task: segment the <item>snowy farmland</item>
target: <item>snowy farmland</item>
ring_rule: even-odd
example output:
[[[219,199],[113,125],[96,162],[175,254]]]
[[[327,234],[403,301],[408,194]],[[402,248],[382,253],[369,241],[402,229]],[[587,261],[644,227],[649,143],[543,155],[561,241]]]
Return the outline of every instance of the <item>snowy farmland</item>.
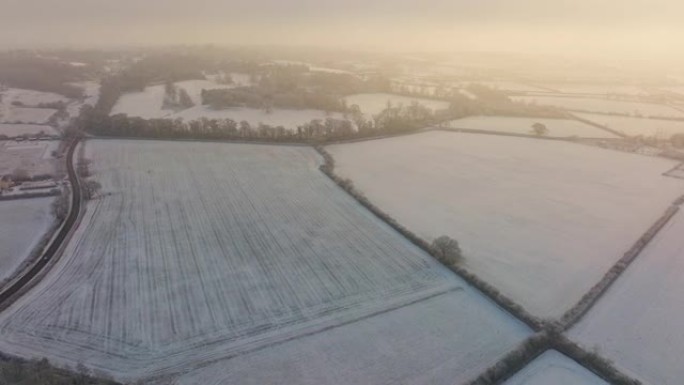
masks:
[[[336,162],[336,174],[353,181],[355,185],[383,210],[425,239],[431,240],[441,235],[451,236],[460,242],[465,254],[465,266],[537,315],[544,317],[557,317],[572,306],[642,234],[684,190],[684,181],[662,176],[675,162],[565,142],[471,134],[430,132],[423,134],[328,147]]]
[[[5,106],[0,112],[0,123],[12,123],[35,124],[46,124],[49,120],[57,111],[56,109],[44,108],[23,107]]]
[[[28,199],[0,201],[0,249],[0,283],[11,276],[46,234],[54,220],[51,210],[51,205],[54,198],[38,198],[36,199]]]
[[[684,268],[684,215],[680,211],[616,282],[582,321],[571,330],[570,336],[590,348],[598,348],[599,352],[615,362],[619,368],[647,384],[658,385],[680,385],[684,376],[684,368],[681,364],[681,359],[684,355],[684,334],[681,330],[684,320],[684,300],[682,296]]]
[[[574,136],[586,138],[614,138],[617,136],[606,131],[575,120],[561,119],[526,118],[516,117],[489,116],[474,116],[448,122],[447,126],[451,128],[457,128],[483,130],[507,133],[533,135],[532,126],[536,123],[541,123],[549,130],[547,136],[552,137],[572,137]]]
[[[608,383],[580,365],[562,354],[556,351],[551,350],[544,353],[512,377],[506,381],[503,385],[610,385]]]
[[[59,133],[53,127],[45,125],[21,124],[12,124],[0,123],[0,135],[4,135],[10,138],[25,135],[32,136],[41,133],[41,132],[47,135],[56,135]]]
[[[351,366],[369,363],[351,362],[365,352],[360,349],[383,349],[382,345],[367,345],[381,328],[384,340],[398,349],[426,351],[434,347],[419,344],[439,339],[446,350],[464,349],[445,366],[443,359],[413,363],[411,351],[406,351],[406,362],[393,360],[393,348],[386,351],[386,361],[416,369],[409,374],[430,378],[490,364],[529,334],[527,329],[360,206],[317,169],[322,159],[308,147],[148,141],[87,141],[85,156],[92,160],[91,171],[103,187],[101,196],[89,203],[85,215],[63,257],[40,284],[0,316],[0,348],[4,352],[27,356],[45,355],[56,363],[74,365],[78,362],[125,380],[189,370],[214,360],[235,357],[238,366],[246,353],[288,340],[299,351],[293,339],[328,329],[320,338],[335,342],[316,346],[327,351],[331,374],[335,369],[334,360],[349,360]],[[341,324],[357,336],[351,340],[330,328]],[[369,372],[369,376],[395,377],[379,366]]]
[[[447,109],[449,106],[449,102],[428,99],[381,93],[375,93],[371,94],[359,94],[348,96],[344,98],[348,106],[358,105],[360,109],[366,116],[370,118],[380,113],[387,108],[389,102],[394,108],[400,105],[409,106],[415,102],[424,106],[434,111],[435,110]]]
[[[299,126],[310,122],[316,119],[324,121],[328,118],[345,119],[342,113],[327,113],[321,110],[305,109],[301,110],[287,109],[275,109],[268,113],[261,109],[239,107],[216,110],[203,106],[196,106],[176,113],[172,117],[182,118],[187,121],[196,120],[204,117],[212,119],[231,119],[237,122],[246,121],[255,127],[261,123],[276,127],[281,126],[291,130],[295,130]]]
[[[451,385],[464,382],[477,376],[506,351],[511,349],[527,334],[523,329],[510,326],[510,320],[492,306],[481,306],[479,295],[467,291],[450,293],[321,333],[308,336],[270,348],[228,360],[220,361],[179,378],[174,385],[220,385],[224,384],[259,385],[293,384],[304,385],[340,385],[402,383],[417,385]]]
[[[644,96],[649,95],[649,92],[644,88],[632,85],[608,84],[580,84],[568,83],[564,84],[556,83],[544,84],[544,87],[564,93],[590,95],[602,96],[613,95]]]
[[[51,153],[59,149],[59,141],[43,141],[25,142],[3,141],[0,144],[0,175],[8,175],[13,173],[17,170],[25,170],[30,176],[41,174],[54,174],[56,170],[56,162]]]
[[[64,96],[54,93],[31,90],[12,88],[8,88],[0,92],[2,96],[2,103],[5,104],[10,105],[14,103],[19,103],[29,107],[34,107],[40,104],[60,102],[68,103],[69,99]]]
[[[680,118],[684,118],[684,112],[665,105],[624,101],[620,101],[597,98],[564,97],[542,96],[516,96],[511,98],[512,100],[531,104],[551,106],[569,110],[588,112],[611,113],[626,114],[634,116],[657,117]]]
[[[184,110],[176,111],[169,109],[163,109],[164,85],[149,86],[142,92],[124,94],[113,108],[112,114],[125,114],[129,116],[147,119],[164,118],[174,119],[180,118],[186,121],[198,120],[202,118],[215,119],[231,119],[237,122],[246,121],[255,127],[261,123],[273,126],[281,126],[293,130],[299,126],[317,119],[324,120],[329,117],[339,119],[345,119],[341,113],[327,113],[321,110],[305,109],[301,110],[289,109],[275,109],[267,113],[264,109],[248,108],[241,107],[221,109],[213,109],[201,104],[201,89],[218,89],[235,87],[235,85],[220,85],[208,80],[193,80],[176,83],[178,87],[186,89],[196,106]]]
[[[621,132],[629,136],[642,136],[664,138],[670,138],[673,134],[684,133],[684,121],[678,121],[638,118],[597,114],[575,113],[578,117],[606,126],[616,131]]]

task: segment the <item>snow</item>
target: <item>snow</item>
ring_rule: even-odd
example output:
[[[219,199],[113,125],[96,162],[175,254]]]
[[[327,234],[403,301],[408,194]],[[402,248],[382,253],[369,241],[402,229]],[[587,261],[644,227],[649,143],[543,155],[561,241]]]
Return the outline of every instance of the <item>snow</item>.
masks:
[[[443,338],[464,338],[491,363],[513,340],[520,341],[527,329],[478,295],[463,282],[363,208],[319,171],[320,156],[310,147],[187,142],[88,140],[84,157],[92,159],[90,169],[103,188],[99,197],[88,203],[86,213],[59,262],[37,287],[0,315],[0,348],[3,352],[29,357],[44,355],[60,365],[81,363],[125,381],[188,370],[211,361],[235,356],[452,292],[473,306],[465,315],[464,336],[452,336],[449,327]],[[473,333],[474,326],[481,325],[485,337]],[[446,326],[457,321],[448,317],[442,321]]]
[[[571,337],[586,346],[599,349],[600,353],[615,362],[619,368],[648,384],[669,385],[680,385],[684,376],[684,368],[681,364],[681,359],[684,355],[684,335],[681,331],[681,326],[684,322],[684,300],[682,296],[684,268],[684,215],[680,210],[637,259],[623,274],[589,313],[570,332]]]
[[[448,109],[449,103],[445,101],[441,101],[390,94],[380,93],[370,93],[368,94],[358,94],[345,97],[348,106],[358,105],[363,113],[370,117],[377,115],[387,108],[388,102],[394,107],[401,105],[408,106],[415,102],[433,110]]]
[[[114,106],[111,113],[112,115],[119,114],[126,114],[132,117],[140,117],[146,119],[161,118],[173,112],[172,111],[162,109],[164,95],[165,95],[165,85],[147,86],[143,92],[133,92],[122,95]]]
[[[544,89],[530,85],[519,83],[507,81],[463,81],[451,83],[456,86],[465,88],[469,85],[476,84],[482,85],[493,89],[505,91],[516,92],[537,92],[544,91]]]
[[[587,138],[614,138],[617,136],[606,131],[583,123],[575,120],[561,119],[526,118],[518,117],[490,116],[475,116],[462,119],[454,120],[447,123],[448,127],[455,128],[459,128],[485,130],[508,133],[523,134],[532,135],[532,125],[536,123],[540,123],[545,125],[549,131],[546,136],[555,137],[570,137],[575,136]]]
[[[59,141],[40,141],[24,142],[2,141],[0,144],[0,176],[11,174],[18,169],[22,169],[26,171],[31,175],[42,174],[54,174],[56,163],[54,158],[51,155],[52,151],[58,149]]]
[[[177,87],[185,89],[188,93],[192,100],[196,105],[200,105],[202,103],[201,92],[204,89],[208,90],[219,89],[228,89],[245,86],[249,86],[251,82],[249,74],[233,73],[228,74],[233,81],[233,84],[220,84],[213,80],[193,80],[183,81],[175,83]]]
[[[673,134],[684,133],[684,121],[677,121],[639,118],[596,114],[576,113],[575,115],[582,118],[608,127],[612,129],[630,136],[653,136],[661,138],[670,138]]]
[[[25,89],[9,88],[0,92],[2,96],[2,104],[10,105],[14,102],[18,102],[22,103],[26,106],[36,106],[42,103],[46,103],[63,102],[68,104],[69,100],[67,97],[54,93],[37,91]]]
[[[513,100],[532,104],[554,106],[560,108],[571,110],[576,110],[586,112],[615,113],[646,116],[651,117],[665,117],[684,118],[684,112],[680,111],[668,106],[656,104],[613,100],[596,98],[563,97],[543,96],[513,96]]]
[[[449,293],[386,313],[365,319],[324,332],[305,337],[250,354],[218,362],[185,375],[175,381],[174,385],[218,385],[222,384],[261,385],[288,384],[311,385],[338,385],[402,383],[416,385],[450,385],[464,382],[477,376],[527,335],[526,330],[512,324],[506,316],[492,306],[483,306],[478,295],[468,290]]]
[[[231,119],[237,122],[248,121],[250,125],[255,126],[261,123],[273,126],[282,126],[288,129],[296,129],[296,127],[317,119],[324,121],[328,117],[342,120],[345,117],[340,113],[329,113],[319,110],[305,109],[301,110],[285,109],[274,109],[268,114],[262,109],[248,108],[240,107],[217,110],[204,106],[196,106],[189,109],[185,110],[173,115],[172,117],[180,117],[187,121],[195,120],[205,117],[211,119]]]
[[[544,353],[512,377],[506,381],[503,385],[608,385],[610,384],[569,358],[558,352],[552,350]]]
[[[29,108],[10,106],[4,106],[4,108],[0,109],[0,123],[14,123],[37,124],[46,124],[48,121],[57,111],[56,109],[42,108]]]
[[[180,118],[186,121],[198,120],[202,118],[215,119],[231,119],[237,122],[246,121],[255,126],[261,123],[273,126],[281,126],[293,130],[299,126],[316,119],[324,120],[329,117],[337,119],[345,119],[342,113],[328,113],[320,110],[306,109],[301,110],[289,109],[273,109],[269,114],[263,109],[239,107],[222,109],[213,109],[207,106],[201,105],[201,89],[229,88],[236,87],[236,85],[220,85],[208,80],[193,80],[176,83],[179,87],[186,89],[196,105],[188,109],[177,111],[162,109],[164,94],[164,85],[150,86],[146,88],[144,92],[129,93],[122,96],[112,110],[112,114],[122,113],[132,117],[140,117],[145,119],[164,118],[174,119]],[[233,78],[236,82],[245,79]]]
[[[8,137],[14,137],[24,135],[29,135],[29,136],[37,134],[41,132],[45,133],[47,135],[57,135],[58,133],[53,127],[45,125],[21,124],[12,124],[0,123],[0,135],[4,135]]]
[[[634,96],[644,96],[649,95],[649,92],[645,89],[641,87],[632,85],[608,84],[577,84],[569,83],[565,84],[559,83],[553,83],[549,84],[544,84],[545,87],[556,90],[563,93],[584,94],[590,94],[600,96],[605,96],[611,94]]]
[[[466,267],[538,316],[558,317],[577,302],[656,220],[677,197],[684,193],[684,181],[660,175],[676,165],[673,161],[608,150],[572,143],[485,135],[436,132],[328,147],[336,162],[336,174],[353,181],[356,187],[383,210],[423,238],[430,240],[444,234],[458,240],[464,252]]]
[[[55,198],[36,198],[4,201],[0,201],[0,249],[0,283],[11,276],[32,251],[49,229],[54,219],[51,213],[51,204]]]

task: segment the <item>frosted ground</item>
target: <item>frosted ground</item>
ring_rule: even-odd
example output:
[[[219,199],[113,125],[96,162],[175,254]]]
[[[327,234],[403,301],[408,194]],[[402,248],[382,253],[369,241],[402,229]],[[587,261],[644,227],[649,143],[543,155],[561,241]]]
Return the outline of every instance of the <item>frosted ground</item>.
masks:
[[[440,296],[353,323],[229,360],[223,360],[180,377],[174,385],[218,385],[222,384],[265,385],[285,384],[316,385],[322,384],[337,385],[401,383],[416,385],[451,385],[464,382],[477,376],[526,335],[524,329],[511,325],[510,319],[492,306],[482,306],[480,295],[468,289]]]
[[[684,376],[684,368],[681,361],[684,356],[684,334],[680,331],[684,320],[684,296],[682,298],[684,267],[684,215],[680,211],[614,284],[608,292],[576,327],[571,330],[570,336],[590,348],[598,348],[600,353],[611,359],[625,372],[651,385],[680,385]]]
[[[536,123],[541,123],[545,125],[549,131],[546,136],[553,137],[570,137],[575,136],[587,138],[614,138],[617,136],[606,131],[575,120],[563,119],[549,119],[494,116],[474,116],[448,122],[446,127],[484,130],[508,133],[532,135],[532,126]]]
[[[92,159],[91,170],[102,185],[102,195],[91,202],[64,255],[38,286],[0,316],[0,347],[4,352],[26,356],[46,356],[52,361],[73,366],[79,362],[124,381],[187,370],[218,359],[237,357],[270,345],[362,319],[358,327],[344,326],[358,337],[350,340],[331,333],[328,338],[338,344],[326,348],[340,360],[353,360],[366,352],[354,347],[382,350],[394,342],[396,348],[428,350],[415,336],[455,342],[453,346],[441,345],[444,349],[460,349],[460,359],[442,367],[443,360],[394,362],[394,366],[410,365],[429,382],[431,378],[493,362],[528,334],[528,330],[363,208],[319,171],[320,156],[309,147],[149,141],[101,141],[87,141],[85,157]],[[386,344],[368,345],[369,334],[381,327]],[[367,375],[392,379],[393,372],[379,372],[382,362]],[[442,309],[442,303],[454,303],[453,309]],[[367,317],[385,313],[377,322]]]
[[[533,104],[552,106],[569,110],[576,110],[586,112],[615,113],[653,117],[665,117],[684,118],[684,112],[665,105],[645,103],[623,101],[595,98],[563,97],[543,96],[515,96],[510,98],[515,101]]]
[[[9,105],[6,105],[0,108],[0,123],[13,123],[36,124],[47,124],[48,121],[58,110],[47,108],[17,107]]]
[[[638,118],[597,114],[574,113],[579,117],[608,127],[616,131],[621,132],[629,136],[653,136],[661,138],[669,138],[675,134],[680,134],[684,133],[684,121],[678,121],[651,119]]]
[[[0,141],[0,175],[12,174],[15,170],[19,169],[27,171],[29,175],[44,174],[53,174],[56,168],[56,164],[55,160],[52,156],[52,151],[59,149],[59,142],[55,141],[13,142],[15,141]]]
[[[461,81],[452,83],[452,85],[459,87],[466,87],[473,84],[478,85],[482,85],[493,89],[502,91],[519,92],[539,92],[548,91],[546,89],[526,84],[507,81]]]
[[[58,131],[53,128],[53,127],[45,125],[19,124],[14,124],[0,123],[0,135],[4,135],[8,137],[14,137],[24,135],[34,135],[42,132],[48,135],[57,135]]]
[[[81,82],[71,83],[71,85],[81,88],[83,91],[83,100],[71,100],[67,107],[67,111],[70,117],[77,117],[80,113],[80,109],[85,105],[95,106],[99,98],[100,90],[100,83],[93,81],[83,81]]]
[[[328,147],[336,162],[336,173],[353,181],[356,187],[383,210],[425,239],[431,240],[441,235],[449,235],[459,241],[466,257],[465,266],[537,315],[544,317],[557,317],[572,306],[656,220],[674,200],[684,192],[684,181],[660,175],[677,164],[673,161],[602,149],[573,143],[484,135],[441,132],[429,132],[416,135]]]
[[[15,123],[38,124],[45,124],[49,119],[57,110],[45,108],[33,108],[42,103],[51,103],[60,101],[68,103],[69,99],[61,95],[45,92],[13,88],[6,88],[0,92],[1,97],[0,108],[0,123]],[[14,106],[13,102],[18,102],[23,104],[23,106]]]
[[[650,95],[648,91],[642,87],[630,85],[608,84],[603,85],[601,84],[574,84],[570,83],[566,84],[558,83],[552,83],[550,84],[544,84],[544,87],[565,93],[585,94],[590,95],[605,96],[611,94],[635,96],[643,96]]]
[[[68,103],[69,99],[64,96],[54,93],[37,91],[33,90],[13,88],[8,88],[3,91],[0,91],[2,98],[2,103],[5,104],[10,105],[15,102],[19,102],[27,106],[32,106],[34,107],[42,103],[51,103],[60,102]]]
[[[389,102],[394,108],[400,105],[409,106],[413,103],[416,102],[432,110],[446,109],[450,106],[448,102],[435,100],[382,93],[368,93],[366,94],[357,94],[348,96],[344,98],[349,106],[358,105],[363,113],[369,118],[371,118],[386,109]]]
[[[148,86],[144,92],[129,93],[122,95],[112,110],[112,114],[122,113],[134,117],[139,117],[147,119],[162,118],[167,118],[171,119],[180,118],[186,121],[198,120],[202,118],[217,119],[231,119],[237,122],[246,121],[255,126],[261,123],[273,126],[281,126],[293,130],[299,126],[316,119],[324,120],[329,117],[340,119],[345,119],[341,113],[326,113],[320,110],[305,109],[301,110],[289,109],[274,109],[269,114],[263,109],[237,107],[217,110],[201,105],[201,89],[218,89],[234,87],[236,85],[220,85],[209,80],[193,80],[176,83],[176,85],[186,90],[196,105],[188,109],[177,111],[162,108],[164,96],[164,85]],[[245,81],[245,79],[237,78],[238,80]]]
[[[505,382],[503,385],[609,385],[609,384],[576,362],[556,351],[551,350],[544,353],[538,357],[531,363]]]
[[[0,201],[0,246],[0,285],[4,279],[10,277],[27,257],[49,229],[54,220],[51,210],[51,204],[55,198],[37,198],[35,199],[28,199]]]

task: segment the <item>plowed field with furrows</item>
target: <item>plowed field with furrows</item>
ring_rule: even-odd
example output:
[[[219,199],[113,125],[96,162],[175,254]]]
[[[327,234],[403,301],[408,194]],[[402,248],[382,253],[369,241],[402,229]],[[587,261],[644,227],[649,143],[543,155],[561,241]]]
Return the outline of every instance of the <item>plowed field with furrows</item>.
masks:
[[[183,370],[199,363],[231,356],[292,337],[364,317],[458,288],[463,283],[372,215],[318,171],[321,160],[312,149],[303,147],[205,143],[101,140],[85,143],[93,177],[103,185],[100,196],[88,203],[86,214],[66,249],[64,256],[41,283],[0,316],[0,348],[5,352],[24,356],[43,355],[63,365],[81,363],[124,379]]]

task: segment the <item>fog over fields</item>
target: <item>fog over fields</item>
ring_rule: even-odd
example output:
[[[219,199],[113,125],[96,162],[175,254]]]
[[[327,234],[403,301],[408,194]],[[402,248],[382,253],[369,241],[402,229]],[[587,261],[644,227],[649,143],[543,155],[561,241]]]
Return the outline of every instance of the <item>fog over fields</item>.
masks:
[[[684,304],[681,294],[684,272],[684,2],[680,0],[39,0],[0,0],[0,385],[681,385],[684,377]]]

